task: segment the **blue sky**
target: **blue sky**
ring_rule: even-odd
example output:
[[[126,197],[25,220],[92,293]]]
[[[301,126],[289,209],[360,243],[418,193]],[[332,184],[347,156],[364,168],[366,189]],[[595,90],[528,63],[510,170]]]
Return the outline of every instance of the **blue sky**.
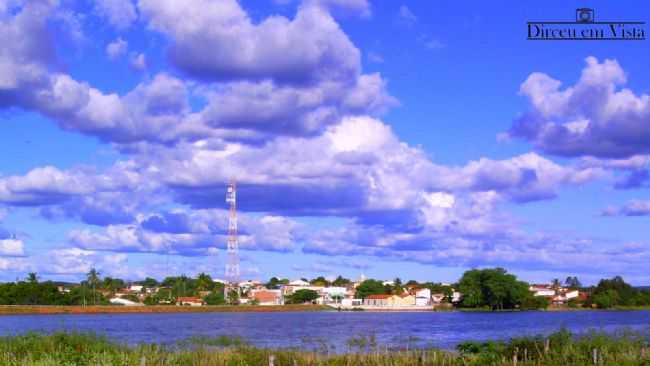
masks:
[[[451,282],[471,267],[502,266],[532,282],[576,275],[586,283],[619,274],[636,284],[650,284],[645,265],[650,256],[647,228],[650,215],[650,82],[648,42],[527,42],[526,21],[573,20],[576,7],[594,7],[597,20],[647,21],[650,7],[642,2],[475,3],[470,6],[428,1],[383,2],[326,0],[276,1],[191,0],[184,3],[152,0],[32,1],[0,1],[0,116],[0,280],[12,280],[34,270],[47,279],[77,280],[93,266],[104,274],[134,279],[204,271],[224,277],[226,212],[225,185],[232,177],[239,182],[242,271],[243,278],[335,276],[393,278]]]

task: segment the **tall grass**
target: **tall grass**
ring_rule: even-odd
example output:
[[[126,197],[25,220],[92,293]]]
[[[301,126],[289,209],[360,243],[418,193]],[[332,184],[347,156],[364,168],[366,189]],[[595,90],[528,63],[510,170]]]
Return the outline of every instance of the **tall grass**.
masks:
[[[189,366],[268,366],[271,358],[274,366],[322,365],[341,366],[456,366],[503,366],[526,365],[544,366],[566,365],[570,366],[585,365],[624,366],[639,365],[650,366],[650,350],[648,346],[648,338],[638,333],[624,332],[611,335],[595,332],[576,337],[564,329],[547,337],[528,337],[516,338],[506,342],[467,342],[458,346],[458,353],[433,349],[418,349],[383,351],[373,337],[354,337],[348,343],[348,353],[337,354],[307,351],[252,348],[241,338],[221,337],[213,339],[206,337],[194,338],[177,347],[167,347],[156,345],[143,345],[131,347],[112,342],[103,337],[90,334],[68,333],[57,333],[52,335],[32,334],[0,338],[0,366],[54,366],[79,365],[164,366],[168,365]]]

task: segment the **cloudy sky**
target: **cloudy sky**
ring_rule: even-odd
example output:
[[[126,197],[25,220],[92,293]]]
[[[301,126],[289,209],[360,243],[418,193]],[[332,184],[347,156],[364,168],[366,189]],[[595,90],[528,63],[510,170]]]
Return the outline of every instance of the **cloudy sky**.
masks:
[[[650,162],[650,54],[647,42],[526,42],[527,20],[573,20],[578,3],[560,2],[552,6],[524,2],[456,7],[452,2],[339,0],[185,0],[0,0],[0,280],[13,280],[35,270],[42,278],[76,280],[94,266],[103,274],[135,279],[204,271],[223,278],[227,219],[225,185],[232,178],[239,183],[242,278],[346,275],[454,282],[468,267],[502,266],[532,282],[575,274],[586,283],[619,273],[634,284],[649,284]],[[650,8],[643,3],[594,3],[597,18],[634,21],[650,19]]]

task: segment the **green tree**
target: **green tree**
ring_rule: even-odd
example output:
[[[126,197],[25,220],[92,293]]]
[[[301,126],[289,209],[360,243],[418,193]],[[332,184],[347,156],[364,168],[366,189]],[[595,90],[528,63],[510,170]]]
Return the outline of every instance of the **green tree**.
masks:
[[[528,283],[517,280],[516,276],[507,273],[506,269],[498,268],[492,269],[484,269],[480,270],[476,269],[466,271],[459,282],[459,290],[463,295],[462,305],[468,307],[477,307],[490,306],[493,310],[510,309],[520,306],[527,299],[530,294],[528,290]]]
[[[176,277],[167,277],[163,280],[162,285],[171,289],[171,296],[174,298],[189,296],[194,296],[196,293],[196,287],[197,281],[190,278],[184,275]]]
[[[322,276],[320,276],[310,281],[310,284],[314,286],[318,286],[325,287],[329,286],[330,282]]]
[[[150,277],[146,277],[145,280],[139,282],[139,284],[147,288],[153,288],[158,286],[159,284],[157,280],[153,278]]]
[[[93,295],[93,305],[97,305],[97,298],[96,289],[98,286],[100,282],[100,272],[98,272],[95,268],[91,268],[91,269],[86,276],[87,276],[87,280],[88,284],[92,287]]]
[[[234,289],[232,289],[228,291],[227,303],[230,305],[239,305],[240,301],[240,296],[238,291]]]
[[[600,308],[606,309],[611,308],[619,304],[621,299],[617,291],[613,289],[607,289],[607,290],[599,292],[593,295],[593,303],[597,305]]]
[[[557,278],[556,278],[552,280],[551,283],[553,289],[558,290],[560,287],[561,289],[561,281]]]
[[[521,303],[521,310],[539,310],[548,308],[549,304],[549,300],[543,296],[535,296],[531,293],[523,299]]]
[[[405,285],[406,287],[411,288],[415,288],[420,287],[418,281],[414,280],[409,280]]]
[[[205,273],[201,273],[197,276],[196,285],[197,289],[200,291],[206,291],[210,290],[214,287],[214,283],[210,275]]]
[[[290,303],[297,304],[311,303],[315,301],[319,296],[317,292],[313,290],[305,289],[301,289],[294,292],[290,297]]]
[[[358,298],[365,299],[367,296],[375,294],[383,294],[387,292],[382,282],[377,280],[369,279],[364,281],[357,287],[356,292],[356,297]]]
[[[27,280],[30,284],[34,284],[38,283],[38,277],[36,273],[34,272],[30,272],[28,275]]]
[[[157,305],[160,303],[160,299],[158,296],[154,295],[152,296],[150,295],[145,298],[143,302],[145,305],[152,306]]]
[[[403,287],[401,279],[398,277],[394,279],[392,288],[392,292],[395,294],[399,295],[403,293]]]
[[[124,280],[110,277],[105,277],[102,282],[102,283],[101,287],[114,293],[115,292],[125,287],[126,286]]]
[[[580,282],[577,277],[573,276],[568,276],[565,281],[565,286],[572,289],[578,289],[582,287],[581,283]]]
[[[207,305],[225,305],[226,301],[223,292],[217,292],[215,291],[208,295],[203,298],[203,299]]]
[[[279,289],[281,284],[280,280],[276,277],[273,277],[269,279],[269,280],[265,285],[266,288],[269,289]]]
[[[482,275],[483,277],[483,271],[476,269],[465,271],[458,284],[459,290],[463,294],[462,305],[466,307],[479,307],[487,305],[487,300],[484,296],[484,289]]]
[[[639,298],[639,291],[635,290],[632,286],[625,282],[622,277],[618,276],[611,279],[605,279],[601,280],[593,291],[591,297],[590,302],[595,304],[599,307],[604,308],[610,308],[619,305],[628,306],[637,305],[637,301]]]
[[[333,286],[340,287],[345,287],[351,284],[351,282],[350,280],[339,275],[332,283]]]

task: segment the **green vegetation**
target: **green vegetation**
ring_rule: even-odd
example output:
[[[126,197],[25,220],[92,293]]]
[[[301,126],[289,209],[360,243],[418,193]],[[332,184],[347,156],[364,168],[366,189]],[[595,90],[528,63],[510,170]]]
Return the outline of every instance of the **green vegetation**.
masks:
[[[650,364],[649,346],[647,336],[627,331],[613,335],[595,331],[581,336],[574,336],[568,330],[563,329],[547,337],[540,336],[515,338],[507,342],[466,342],[457,346],[458,351],[463,355],[473,355],[477,357],[473,363],[477,365],[515,365],[515,360],[522,365],[646,365]]]
[[[0,305],[83,305],[95,303],[98,305],[103,305],[108,304],[108,300],[102,294],[92,290],[86,281],[82,282],[81,285],[71,288],[69,292],[59,292],[57,284],[51,281],[39,282],[35,273],[30,273],[26,281],[19,281],[15,283],[8,283],[0,284]]]
[[[386,289],[383,284],[383,282],[377,280],[369,279],[364,281],[357,287],[356,292],[356,297],[359,298],[364,299],[370,295],[378,294],[382,294],[386,293]]]
[[[0,305],[109,305],[108,299],[127,286],[125,280],[109,277],[101,278],[101,273],[93,268],[86,274],[86,280],[77,285],[55,283],[51,281],[39,282],[37,274],[31,272],[24,281],[0,284]],[[147,296],[144,300],[145,305],[172,304],[176,298],[182,296],[197,296],[202,292],[212,292],[207,298],[206,303],[213,305],[225,305],[223,298],[224,285],[219,283],[215,283],[209,275],[202,273],[195,279],[184,276],[165,278],[162,283],[150,277],[136,283],[148,288],[160,286],[158,293]],[[136,294],[129,294],[122,297],[135,302],[140,301]],[[65,291],[59,291],[59,287],[65,288]]]
[[[269,280],[270,281],[264,285],[268,289],[279,289],[281,285],[285,285],[289,283],[289,280],[285,278],[286,279],[278,279],[277,277],[273,277]]]
[[[525,282],[517,280],[516,276],[507,273],[506,269],[498,268],[493,269],[475,269],[466,271],[459,282],[458,287],[463,296],[461,305],[465,307],[484,307],[489,306],[492,310],[497,310],[521,308],[524,306],[530,306],[533,308],[547,304],[539,303],[533,296],[528,289],[529,285]]]
[[[224,295],[223,292],[212,292],[212,293],[204,297],[203,299],[207,305],[226,305],[226,300]]]
[[[92,268],[80,284],[58,283],[50,281],[40,282],[36,273],[30,273],[25,280],[12,283],[0,283],[0,305],[80,305],[84,306],[109,305],[108,299],[121,292],[121,297],[136,302],[142,302],[146,305],[173,305],[178,297],[200,297],[209,305],[240,305],[240,297],[249,297],[247,292],[230,291],[226,296],[224,284],[215,282],[207,273],[199,273],[195,279],[184,275],[167,277],[162,282],[150,277],[133,283],[143,286],[142,292],[124,294],[127,282],[118,278],[107,277],[101,278],[101,273]],[[355,296],[362,299],[375,294],[399,294],[419,288],[429,288],[432,294],[443,294],[442,301],[449,308],[468,310],[528,310],[547,309],[550,305],[550,297],[534,296],[529,290],[529,284],[500,268],[467,270],[457,283],[451,285],[431,282],[418,282],[412,279],[404,283],[400,278],[395,278],[392,284],[373,279],[367,279],[357,286]],[[601,280],[597,286],[583,287],[577,277],[569,276],[563,281],[557,278],[552,280],[550,288],[555,289],[557,296],[565,295],[567,290],[579,290],[581,294],[560,305],[554,304],[552,309],[650,309],[650,290],[641,288],[634,288],[619,277]],[[340,275],[332,281],[320,276],[308,281],[312,286],[348,286],[353,283]],[[306,290],[284,300],[288,304],[299,304],[313,302],[317,297],[314,291]],[[289,283],[289,279],[273,277],[265,284],[268,289],[277,289]],[[460,301],[451,302],[455,291],[461,292]],[[256,301],[249,301],[252,306]]]
[[[248,345],[248,343],[243,337],[222,335],[217,337],[203,336],[194,336],[187,339],[178,342],[178,345],[182,347],[193,346],[201,346],[224,347],[240,347]]]
[[[77,366],[104,365],[137,366],[228,365],[267,366],[272,358],[275,366],[313,365],[348,366],[409,366],[413,365],[446,366],[554,366],[558,365],[577,366],[595,365],[610,366],[642,366],[650,364],[650,352],[647,338],[639,334],[628,332],[612,335],[595,332],[576,337],[564,329],[547,337],[542,336],[517,338],[504,342],[466,342],[459,345],[457,353],[431,349],[414,349],[407,347],[411,340],[400,346],[389,347],[379,344],[373,335],[353,337],[346,342],[347,354],[332,354],[330,346],[319,347],[319,352],[284,349],[263,349],[252,347],[243,338],[226,336],[211,337],[199,336],[180,342],[176,346],[144,345],[130,347],[112,342],[102,337],[90,334],[60,333],[49,335],[30,334],[12,337],[0,337],[0,364],[4,366],[46,366],[73,365]]]
[[[295,304],[313,303],[319,296],[319,295],[316,291],[307,289],[302,289],[295,292],[287,299],[288,303]]]
[[[161,298],[174,299],[181,297],[193,297],[198,296],[201,291],[224,292],[224,285],[213,281],[210,275],[201,272],[195,279],[184,275],[167,277],[160,283],[162,291]]]
[[[340,287],[344,287],[349,285],[353,282],[351,280],[343,277],[339,275],[332,283],[333,286]]]
[[[316,278],[309,281],[312,286],[318,286],[327,287],[331,285],[331,282],[326,279],[322,276],[320,276]]]
[[[578,289],[582,287],[582,285],[578,278],[574,276],[568,276],[565,281],[565,286],[571,289]]]
[[[619,275],[611,279],[603,279],[598,284],[591,292],[591,296],[587,302],[587,305],[595,304],[599,308],[607,309],[617,307],[621,307],[650,306],[650,291],[642,291],[635,289],[624,281]]]

